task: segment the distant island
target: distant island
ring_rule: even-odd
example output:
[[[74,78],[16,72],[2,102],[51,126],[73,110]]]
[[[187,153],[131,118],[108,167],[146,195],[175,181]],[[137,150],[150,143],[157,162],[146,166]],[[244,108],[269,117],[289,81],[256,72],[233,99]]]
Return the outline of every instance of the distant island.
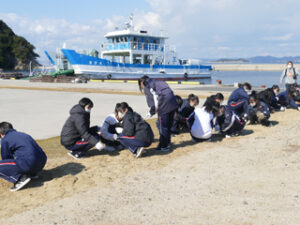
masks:
[[[202,61],[206,61],[209,63],[222,63],[226,64],[233,63],[241,63],[241,64],[245,63],[260,64],[285,64],[289,61],[293,61],[295,63],[300,63],[300,56],[287,56],[283,57],[265,56],[255,56],[257,57],[243,58],[236,58],[238,59],[226,58],[216,59],[204,60]]]
[[[240,58],[238,59],[231,59],[221,58],[223,59],[220,59],[216,60],[210,62],[212,63],[248,63],[249,61],[245,59]]]
[[[16,35],[11,28],[7,26],[7,25],[4,21],[0,20],[0,70],[28,70],[29,68],[30,60],[32,63],[32,67],[38,66],[40,65],[36,59],[40,56],[34,52],[35,47],[31,44],[23,37]]]

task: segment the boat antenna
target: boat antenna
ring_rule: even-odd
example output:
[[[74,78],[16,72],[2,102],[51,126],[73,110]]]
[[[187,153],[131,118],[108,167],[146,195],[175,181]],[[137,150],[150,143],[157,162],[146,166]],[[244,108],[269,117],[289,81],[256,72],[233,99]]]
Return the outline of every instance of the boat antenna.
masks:
[[[133,13],[131,13],[129,18],[130,20],[130,27],[133,31],[134,28],[133,21],[133,15],[134,17]]]

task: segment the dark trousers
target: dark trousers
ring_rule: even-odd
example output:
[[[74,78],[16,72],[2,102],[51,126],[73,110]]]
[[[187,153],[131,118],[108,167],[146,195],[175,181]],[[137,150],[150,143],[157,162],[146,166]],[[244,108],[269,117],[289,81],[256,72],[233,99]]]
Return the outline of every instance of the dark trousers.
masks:
[[[294,87],[298,84],[290,84],[286,83],[285,86],[286,86],[286,90],[288,90],[292,88],[296,88]]]
[[[245,124],[245,122],[237,119],[238,120],[235,120],[231,128],[224,133],[226,134],[231,135],[240,131],[244,128]]]
[[[15,183],[19,180],[20,177],[24,174],[31,176],[33,176],[37,174],[38,172],[42,170],[46,163],[47,158],[46,157],[42,159],[31,168],[30,167],[30,171],[25,172],[16,164],[16,160],[14,159],[1,160],[0,163],[0,177],[10,182]]]
[[[248,108],[247,110],[245,109],[246,107],[245,105],[247,104],[248,106],[248,104],[247,100],[240,100],[242,101],[232,102],[229,104],[228,103],[229,108],[233,111],[238,115],[241,116],[243,114],[248,112]]]
[[[144,141],[136,139],[135,137],[121,136],[120,135],[119,139],[118,139],[123,146],[128,149],[134,154],[135,154],[138,148],[141,147],[147,147],[151,145],[151,143],[148,143]]]
[[[80,155],[84,154],[89,150],[95,146],[93,145],[88,142],[81,139],[82,140],[78,140],[74,145],[70,146],[66,146],[67,149],[71,151],[75,152]]]
[[[160,135],[159,142],[159,147],[164,148],[168,146],[170,144],[171,140],[171,130],[173,123],[174,119],[174,115],[175,111],[171,111],[171,112],[158,116],[158,127]]]

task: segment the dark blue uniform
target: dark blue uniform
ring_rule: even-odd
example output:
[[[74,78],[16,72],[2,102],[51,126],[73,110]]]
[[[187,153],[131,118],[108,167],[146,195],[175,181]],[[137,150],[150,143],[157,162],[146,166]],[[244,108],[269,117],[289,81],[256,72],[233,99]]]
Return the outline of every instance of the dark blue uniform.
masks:
[[[286,91],[279,93],[277,97],[279,98],[279,102],[281,106],[295,108],[293,109],[298,109],[298,106],[293,98],[289,96],[289,90],[286,90]]]
[[[170,88],[164,81],[154,80],[149,78],[146,82],[144,88],[144,92],[146,96],[148,106],[150,107],[150,114],[153,115],[157,112],[158,116],[158,125],[160,136],[159,144],[158,148],[165,148],[170,144],[171,130],[173,124],[174,116],[175,111],[179,108],[175,97],[172,90]]]
[[[32,137],[24,133],[11,129],[5,135],[1,142],[1,153],[2,159],[0,162],[0,176],[10,182],[16,183],[20,177],[24,174],[31,176],[35,175],[42,170],[46,163],[47,159],[46,155],[41,148],[35,141]]]
[[[229,108],[233,110],[236,114],[240,115],[244,114],[248,112],[249,98],[250,98],[246,91],[245,91],[243,87],[241,87],[233,91],[229,98],[228,103]]]

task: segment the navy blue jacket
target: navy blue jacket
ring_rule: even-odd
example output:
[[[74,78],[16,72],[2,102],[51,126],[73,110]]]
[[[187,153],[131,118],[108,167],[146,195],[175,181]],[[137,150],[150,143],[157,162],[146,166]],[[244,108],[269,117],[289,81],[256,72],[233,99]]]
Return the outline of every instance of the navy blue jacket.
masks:
[[[150,108],[150,114],[153,115],[157,112],[158,116],[169,113],[169,112],[173,111],[178,108],[178,105],[175,97],[172,90],[170,88],[164,81],[157,80],[153,80],[149,78],[146,82],[144,89],[144,92],[146,96],[147,103]]]
[[[245,88],[241,87],[233,91],[228,100],[228,104],[230,107],[230,104],[239,102],[243,101],[245,102],[244,107],[244,112],[246,113],[248,111],[248,107],[249,99],[250,98],[248,94],[244,89]]]
[[[149,144],[149,145],[153,142],[154,136],[153,132],[149,124],[137,113],[132,111],[130,108],[123,118],[122,123],[123,128],[122,135],[130,137],[134,137],[139,140],[143,141]]]
[[[279,93],[277,97],[279,98],[279,101],[281,105],[290,106],[293,108],[298,109],[298,106],[292,97],[289,97],[289,90],[286,90],[286,91]]]
[[[218,117],[217,118],[217,123],[219,124],[220,128],[221,131],[225,133],[230,130],[234,127],[236,131],[240,130],[245,126],[245,122],[238,117],[229,107],[225,106],[225,111],[223,115]],[[238,127],[237,125],[238,123]]]
[[[187,118],[194,112],[195,108],[190,106],[188,99],[184,99],[183,102],[183,103],[179,111],[181,115],[185,118]]]
[[[17,165],[24,173],[33,171],[34,170],[41,165],[45,165],[47,159],[46,155],[41,148],[35,141],[32,137],[24,133],[11,129],[5,135],[1,142],[1,154],[2,160],[11,159],[15,159]]]

